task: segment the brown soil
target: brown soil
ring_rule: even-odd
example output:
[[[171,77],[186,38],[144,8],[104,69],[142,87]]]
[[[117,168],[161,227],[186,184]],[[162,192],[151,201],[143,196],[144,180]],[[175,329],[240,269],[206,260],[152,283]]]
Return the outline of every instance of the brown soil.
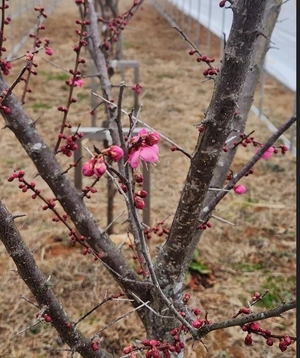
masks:
[[[217,214],[236,225],[230,225],[214,220],[212,229],[206,231],[198,247],[200,261],[212,271],[209,275],[193,274],[187,278],[187,289],[192,295],[191,304],[209,312],[209,318],[213,321],[228,319],[251,299],[252,292],[270,290],[268,301],[271,307],[295,296],[295,158],[288,152],[285,157],[277,155],[267,162],[260,162],[255,167],[255,174],[240,181],[248,188],[246,194],[238,197],[230,192],[219,206]],[[141,119],[187,150],[192,152],[197,136],[197,130],[192,125],[202,119],[211,97],[212,82],[204,82],[201,74],[203,69],[188,53],[188,46],[174,29],[146,2],[130,23],[123,35],[124,59],[140,61],[140,82],[144,88],[139,100],[143,105]],[[109,274],[89,257],[81,255],[81,248],[69,244],[67,232],[61,225],[53,225],[51,215],[41,209],[42,204],[29,199],[29,194],[23,194],[12,184],[5,180],[14,169],[25,169],[28,178],[34,178],[36,170],[10,131],[6,129],[0,132],[0,140],[2,153],[0,171],[1,199],[13,214],[25,213],[27,217],[18,219],[18,226],[26,243],[34,252],[35,259],[45,275],[50,276],[53,289],[63,303],[69,315],[75,320],[101,301],[108,294],[119,292]],[[33,92],[27,97],[25,107],[32,119],[39,119],[36,124],[49,145],[54,145],[61,118],[56,106],[65,105],[68,88],[58,76],[73,66],[74,54],[72,48],[76,40],[74,19],[79,16],[72,0],[64,0],[46,22],[45,36],[50,37],[55,53],[50,59],[58,68],[37,56],[39,75],[33,78],[31,84]],[[28,327],[35,322],[36,308],[20,297],[22,295],[34,302],[34,298],[16,274],[14,264],[0,244],[1,293],[0,298],[0,357],[70,357],[69,352],[62,351],[65,347],[49,324]],[[182,154],[171,152],[168,142],[162,142],[160,161],[155,167],[151,167],[151,219],[153,224],[173,214],[184,182],[189,162]],[[192,353],[189,347],[188,357],[236,358],[295,357],[295,344],[282,354],[277,344],[269,348],[262,339],[254,337],[253,347],[245,347],[243,341],[245,334],[237,327],[209,334],[204,340],[209,350],[207,354],[199,342]],[[145,337],[142,326],[133,314],[104,330],[102,344],[120,357],[122,346]],[[294,95],[268,76],[264,100],[264,112],[278,126],[293,112]],[[131,310],[130,303],[116,300],[96,311],[80,324],[80,329],[88,336],[92,336],[112,320]],[[90,126],[90,80],[86,79],[85,87],[75,90],[79,100],[70,111],[69,121],[75,126],[80,123],[84,126]],[[281,318],[273,318],[261,325],[279,334],[284,333],[295,335],[295,313],[290,311]],[[106,202],[97,194],[87,203],[100,226],[106,227]],[[246,132],[255,130],[255,140],[264,142],[270,133],[263,123],[250,113]],[[116,223],[113,239],[117,244],[126,241],[122,248],[130,261],[132,254],[127,245],[123,215]],[[132,69],[125,70],[125,81],[129,86],[125,93],[124,108],[130,110],[133,103],[133,94],[130,88],[133,83]],[[239,150],[232,169],[236,172],[254,152],[254,147]],[[122,212],[124,205],[121,197],[117,197],[114,206],[115,216]],[[45,195],[52,196],[45,183],[38,177],[34,179]],[[212,55],[218,57],[219,40],[212,37]],[[150,249],[155,255],[155,247],[163,241],[160,237],[150,240]],[[12,73],[16,75],[23,65],[22,61],[15,65]],[[120,84],[120,73],[112,77],[113,84]],[[98,192],[105,190],[105,179],[99,183]],[[23,88],[21,83],[14,92],[20,97]],[[121,8],[125,10],[131,1],[121,1]],[[100,125],[104,117],[100,109],[97,120]],[[93,142],[85,140],[84,145],[92,148]],[[62,159],[63,166],[67,167],[70,159]],[[87,64],[84,68],[86,76],[91,72]],[[127,116],[123,116],[124,126],[128,125]],[[85,177],[84,186],[90,181]],[[94,143],[101,148],[102,143]],[[165,222],[171,224],[171,218]]]

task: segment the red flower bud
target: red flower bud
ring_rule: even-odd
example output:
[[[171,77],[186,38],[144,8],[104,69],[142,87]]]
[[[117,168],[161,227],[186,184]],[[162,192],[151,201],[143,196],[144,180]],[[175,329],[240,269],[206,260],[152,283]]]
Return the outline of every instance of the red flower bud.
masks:
[[[244,343],[247,345],[252,345],[252,338],[251,334],[247,334],[247,336],[245,338]]]
[[[134,200],[134,204],[137,209],[143,209],[145,207],[145,203],[143,199],[137,196],[135,196]]]

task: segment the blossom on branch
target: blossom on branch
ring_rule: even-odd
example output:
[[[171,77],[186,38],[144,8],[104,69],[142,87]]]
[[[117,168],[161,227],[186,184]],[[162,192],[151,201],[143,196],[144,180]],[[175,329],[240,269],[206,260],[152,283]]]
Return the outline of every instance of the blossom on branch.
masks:
[[[138,94],[140,94],[142,90],[142,86],[138,84],[136,84],[132,86],[132,90],[136,92]]]
[[[105,174],[106,170],[106,165],[102,155],[99,155],[95,156],[88,161],[83,164],[82,167],[82,174],[85,176],[90,177],[94,175],[95,175],[99,178],[103,176]]]
[[[241,195],[245,193],[246,191],[246,190],[245,186],[241,185],[238,185],[234,186],[234,192],[239,195]]]
[[[124,153],[123,149],[120,147],[116,145],[113,145],[108,148],[103,150],[102,151],[101,153],[106,155],[110,157],[113,161],[117,162],[118,161],[123,157]]]
[[[68,80],[67,79],[66,83],[71,86],[73,85],[75,87],[83,87],[84,83],[84,80],[81,78],[76,78],[74,82],[73,76]]]
[[[53,54],[53,49],[49,47],[46,47],[45,52],[47,55],[52,56]]]
[[[157,144],[160,140],[160,135],[155,131],[153,131],[148,133],[146,129],[142,128],[139,132],[138,135],[133,137],[129,142],[128,159],[127,161],[133,169],[137,168],[141,164],[141,160],[145,162],[156,163],[158,159],[159,148]]]
[[[272,145],[271,147],[269,147],[265,153],[260,157],[260,159],[264,159],[267,160],[271,158],[273,154],[275,149],[274,148]],[[259,150],[258,148],[257,152]]]

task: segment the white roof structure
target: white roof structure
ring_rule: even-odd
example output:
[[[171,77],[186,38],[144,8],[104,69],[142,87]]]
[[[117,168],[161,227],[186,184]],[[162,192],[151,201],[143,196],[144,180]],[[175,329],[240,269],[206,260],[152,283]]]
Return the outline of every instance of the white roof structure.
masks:
[[[296,93],[296,0],[289,0],[283,3],[280,14],[271,38],[272,43],[267,55],[265,63],[265,68],[267,72],[290,90]],[[230,9],[220,8],[219,5],[220,0],[167,0],[180,10],[189,15],[207,28],[218,37],[223,37],[223,32],[228,37],[232,21],[232,12]]]

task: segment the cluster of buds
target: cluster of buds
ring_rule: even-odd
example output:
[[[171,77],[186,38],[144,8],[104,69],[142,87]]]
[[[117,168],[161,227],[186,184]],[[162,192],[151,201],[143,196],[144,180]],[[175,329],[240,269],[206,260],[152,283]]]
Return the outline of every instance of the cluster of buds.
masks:
[[[142,86],[140,84],[136,84],[132,86],[132,90],[134,91],[138,94],[140,94],[142,90]]]
[[[144,209],[145,205],[145,201],[143,199],[147,197],[148,195],[147,191],[142,189],[134,193],[134,204],[137,209]]]
[[[197,54],[199,55],[196,59],[197,62],[203,62],[207,64],[209,66],[203,71],[203,75],[206,76],[213,76],[218,74],[220,70],[220,68],[219,67],[215,67],[211,65],[215,60],[214,58],[204,55],[200,54],[198,50],[190,50],[189,53],[191,56],[195,54]]]
[[[77,236],[76,230],[72,229],[67,223],[68,215],[65,213],[61,215],[56,208],[56,204],[57,198],[52,198],[48,199],[44,198],[41,194],[41,190],[37,189],[35,181],[30,183],[25,180],[25,171],[21,170],[20,171],[16,171],[8,177],[7,181],[11,182],[17,179],[20,183],[19,188],[24,194],[29,190],[33,192],[32,199],[36,199],[38,197],[43,200],[44,204],[42,208],[45,211],[49,209],[56,215],[52,219],[53,222],[61,222],[68,228],[69,232],[69,236],[72,243],[78,242],[84,246],[83,255],[93,252],[85,242],[85,236]],[[94,253],[96,259],[103,257],[103,254],[99,253]]]
[[[121,147],[114,145],[113,145],[108,148],[105,149],[100,152],[93,155],[93,157],[82,165],[82,174],[85,176],[90,177],[94,175],[99,178],[103,176],[105,174],[107,167],[105,161],[104,156],[108,156],[111,159],[116,162],[118,161],[123,157],[124,153],[123,149]]]
[[[43,42],[38,36],[38,31],[41,30],[45,30],[45,25],[39,22],[38,24],[36,33],[32,33],[28,36],[35,39],[34,47],[39,48],[42,46]],[[38,18],[42,17],[47,18],[48,16],[45,11],[45,8],[41,6],[35,6],[34,9],[35,11],[39,12]],[[46,47],[48,46],[49,42],[49,41],[47,38],[45,42],[44,42]]]
[[[76,29],[75,31],[78,36],[79,36],[79,40],[77,44],[75,44],[73,48],[74,52],[79,53],[82,47],[86,47],[88,44],[88,42],[83,38],[86,38],[88,34],[85,30],[86,26],[90,25],[91,21],[88,19],[84,19],[82,20],[78,19],[74,22],[78,25],[80,25],[80,29]],[[89,12],[83,12],[86,14]],[[84,4],[84,2],[81,3]]]
[[[54,198],[50,199],[46,199],[46,203],[43,207],[43,209],[44,211],[50,209],[51,209],[51,210],[55,208],[56,204],[55,201],[57,201],[57,198]]]
[[[255,146],[259,145],[258,144],[254,139],[254,137],[250,137],[250,135],[246,135],[245,133],[241,133],[239,134],[240,140],[238,141],[236,141],[233,143],[234,147],[238,147],[236,146],[241,145],[244,147],[245,147],[249,146],[247,145],[252,143]]]
[[[9,75],[10,71],[12,67],[12,63],[10,62],[5,61],[7,60],[1,60],[0,63],[0,68],[4,76],[5,75]],[[3,48],[0,50],[3,51]]]
[[[141,341],[141,345],[139,346],[130,345],[124,348],[123,351],[124,354],[131,354],[131,357],[136,357],[134,352],[139,351],[146,351],[145,356],[147,358],[171,358],[173,352],[174,353],[181,354],[186,344],[181,340],[182,335],[186,334],[189,332],[188,328],[184,325],[180,325],[174,328],[170,332],[171,340],[167,343],[152,339],[151,340],[147,339]],[[194,308],[189,311],[197,318],[192,322],[192,326],[197,329],[198,329],[207,324],[210,324],[211,322],[207,320],[207,317],[201,319],[199,316],[203,313],[199,308]],[[182,298],[182,302],[187,305],[191,297],[190,293],[185,293]],[[183,317],[185,317],[185,312],[178,312]]]
[[[44,40],[45,52],[48,56],[52,56],[53,54],[53,50],[50,46],[49,48],[50,40],[49,38],[45,38]]]
[[[38,73],[37,71],[33,69],[33,67],[36,68],[38,67],[38,65],[37,63],[33,61],[34,57],[34,53],[27,51],[26,57],[25,57],[27,69],[29,72],[30,73],[36,76]],[[27,78],[26,80],[23,76],[21,79],[25,82],[27,82]],[[27,92],[32,92],[30,91],[29,91]]]
[[[0,103],[0,112],[1,110],[4,114],[8,114],[7,115],[11,113],[11,109],[8,107],[4,105],[2,105],[1,101]],[[0,100],[2,99],[0,96]]]
[[[200,316],[202,313],[202,311],[198,308],[197,307],[191,309],[191,313],[195,315],[196,317],[197,318],[192,321],[192,326],[197,329],[199,329],[205,325],[207,324],[211,324],[212,322],[207,319],[207,314],[204,318],[200,318]],[[190,299],[191,295],[189,293],[185,293],[182,299],[182,300],[185,305],[187,305]]]
[[[247,345],[252,345],[253,341],[252,338],[252,334],[255,334],[261,336],[266,339],[266,344],[269,346],[273,346],[274,342],[274,338],[279,340],[279,346],[278,346],[281,352],[282,352],[286,351],[288,346],[289,346],[293,343],[294,339],[294,338],[287,335],[279,336],[281,335],[273,335],[271,331],[270,330],[261,328],[257,322],[250,322],[252,323],[245,324],[242,328],[243,331],[247,332],[244,342]]]
[[[4,6],[2,5],[0,5],[0,10],[7,9],[9,8],[9,5],[8,4],[4,4]]]
[[[97,193],[97,189],[95,187],[89,186],[87,186],[83,188],[82,191],[84,195],[87,199],[90,199],[91,197],[92,196],[88,194],[91,193],[92,193],[92,194]]]
[[[103,27],[105,30],[104,34],[105,38],[102,44],[103,50],[104,48],[107,52],[111,48],[111,44],[117,42],[121,31],[125,29],[125,27],[130,19],[134,14],[137,7],[140,3],[140,0],[134,0],[134,1],[130,9],[124,13],[109,21],[101,17],[98,18],[98,22],[105,24]]]
[[[255,140],[253,136],[249,136],[254,132],[249,133],[251,134],[239,133],[240,140],[233,143],[234,147],[238,147],[236,146],[241,145],[246,148],[249,144],[251,144],[255,147],[262,147],[262,144],[256,141]],[[285,154],[289,149],[286,145],[281,145],[278,147],[270,146],[267,150],[261,157],[261,159],[266,159],[266,160],[270,159],[273,154],[277,154],[281,150],[281,154]],[[257,151],[259,150],[258,148]]]
[[[40,15],[44,17],[45,18],[47,18],[47,14],[45,12],[45,8],[41,6],[36,6],[35,5],[34,10],[40,13]]]
[[[163,237],[161,236],[166,235],[166,238],[169,234],[170,230],[168,227],[165,227],[165,222],[163,221],[159,222],[155,225],[155,226],[144,229],[144,234],[146,238],[146,239],[150,240],[152,237],[151,232],[159,237]]]
[[[111,21],[108,22],[107,27],[107,28],[109,32],[109,36],[102,44],[103,48],[108,51],[110,48],[110,43],[113,42],[117,42],[121,30],[124,30],[125,26],[129,23],[125,20],[124,15],[119,15],[119,16]],[[107,22],[101,17],[99,17],[98,20],[99,22],[103,23]]]
[[[273,346],[274,342],[274,338],[279,340],[279,348],[282,352],[286,350],[288,346],[292,344],[296,339],[295,337],[291,337],[288,335],[274,335],[270,330],[261,328],[257,322],[253,321],[242,326],[242,330],[248,334],[246,336],[243,342],[247,345],[252,345],[253,341],[252,336],[254,334],[258,335],[266,339],[266,344],[269,346]],[[267,290],[266,293],[262,295],[258,292],[255,292],[252,297],[252,300],[248,307],[244,307],[240,308],[238,312],[232,317],[235,318],[239,315],[242,314],[248,315],[252,313],[252,306],[262,299],[268,292]]]
[[[65,142],[60,148],[61,152],[68,157],[71,157],[73,152],[78,148],[77,140],[83,137],[83,135],[81,132],[77,132],[72,135],[67,136],[63,133],[59,133],[58,137],[61,139],[65,140]]]
[[[16,171],[12,174],[9,176],[7,180],[10,182],[14,181],[16,178],[20,182],[19,187],[23,193],[25,193],[29,190],[33,191],[32,199],[36,199],[40,194],[41,192],[42,191],[36,188],[36,184],[35,182],[31,182],[29,183],[25,180],[24,175],[25,177],[25,171],[21,170],[20,171]]]
[[[212,227],[212,223],[207,221],[206,223],[201,223],[198,227],[198,229],[203,230],[205,230]]]
[[[147,358],[171,358],[171,353],[177,353],[177,354],[181,353],[185,346],[184,342],[180,338],[180,333],[182,329],[178,328],[174,328],[170,333],[173,339],[173,342],[167,343],[163,343],[158,340],[153,340],[145,339],[141,341],[141,346],[136,346],[132,345],[126,346],[123,350],[123,354],[131,354],[131,357],[137,357],[134,353],[136,351],[146,351],[145,356]]]
[[[89,160],[82,165],[82,174],[87,177],[90,177],[94,175],[98,178],[101,178],[105,173],[107,168],[106,165],[104,158],[102,154],[96,154]]]

